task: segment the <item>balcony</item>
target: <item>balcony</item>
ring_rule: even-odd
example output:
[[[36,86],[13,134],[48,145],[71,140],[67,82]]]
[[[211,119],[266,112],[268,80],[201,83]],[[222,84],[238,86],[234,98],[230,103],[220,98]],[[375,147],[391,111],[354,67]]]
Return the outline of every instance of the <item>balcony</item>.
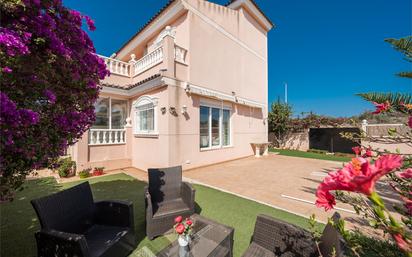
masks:
[[[108,145],[121,144],[125,144],[126,142],[126,133],[125,129],[90,129],[89,132],[89,145]]]
[[[99,57],[103,58],[105,62],[110,73],[121,77],[133,79],[138,76],[156,66],[163,63],[167,57],[163,45],[161,45],[149,53],[137,60],[135,59],[134,55],[131,56],[131,60],[128,62],[121,61],[116,59],[99,55]],[[174,52],[173,57],[175,62],[182,64],[187,65],[187,50],[177,45],[174,45]],[[161,68],[167,68],[166,66]]]

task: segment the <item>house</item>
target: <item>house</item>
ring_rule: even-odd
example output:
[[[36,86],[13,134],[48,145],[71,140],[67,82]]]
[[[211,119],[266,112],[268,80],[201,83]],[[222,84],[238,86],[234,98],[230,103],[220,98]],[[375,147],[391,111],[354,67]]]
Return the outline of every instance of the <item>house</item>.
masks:
[[[70,154],[77,165],[78,170],[90,167],[103,166],[108,170],[129,167],[134,167],[145,170],[149,167],[162,167],[180,165],[187,169],[253,155],[252,142],[267,142],[268,82],[267,33],[274,26],[253,0],[234,0],[223,6],[203,0],[175,0],[169,2],[111,57],[103,57],[112,75],[101,81],[102,89],[96,105],[96,121],[89,131],[70,149]]]

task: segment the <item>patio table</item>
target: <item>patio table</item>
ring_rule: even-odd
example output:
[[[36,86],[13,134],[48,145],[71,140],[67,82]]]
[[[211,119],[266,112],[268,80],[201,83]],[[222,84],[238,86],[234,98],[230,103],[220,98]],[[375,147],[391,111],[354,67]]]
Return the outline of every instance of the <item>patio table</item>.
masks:
[[[233,237],[234,229],[201,216],[197,214],[195,214],[190,217],[194,223],[193,227],[193,231],[190,244],[189,245],[189,257],[232,257],[233,255],[232,251],[233,245]],[[176,239],[175,241],[162,250],[157,256],[160,257],[179,257],[179,245]]]
[[[252,147],[253,148],[255,153],[255,157],[259,157],[268,155],[268,148],[270,144],[270,142],[261,142],[259,143],[253,142],[251,143],[250,143]],[[263,147],[263,154],[261,154],[261,150]]]

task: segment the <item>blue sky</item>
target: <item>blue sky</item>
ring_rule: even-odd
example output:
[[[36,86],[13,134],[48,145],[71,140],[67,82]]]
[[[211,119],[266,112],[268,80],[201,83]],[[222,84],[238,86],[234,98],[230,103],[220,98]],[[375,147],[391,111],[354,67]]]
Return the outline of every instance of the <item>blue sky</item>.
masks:
[[[397,38],[412,34],[412,0],[350,0],[342,1],[320,0],[255,0],[268,17],[276,24],[276,28],[269,32],[269,102],[284,98],[284,81],[288,84],[288,101],[293,106],[295,114],[312,111],[321,114],[335,116],[352,116],[374,107],[353,94],[361,92],[377,91],[382,92],[412,92],[412,80],[396,77],[396,72],[412,69],[411,64],[404,60],[402,55],[390,47],[383,39],[391,37]],[[157,12],[168,0],[135,1],[88,0],[90,1],[64,0],[65,5],[90,16],[95,20],[97,30],[90,34],[98,53],[108,56],[114,52]],[[226,0],[213,0],[217,3],[226,3]]]

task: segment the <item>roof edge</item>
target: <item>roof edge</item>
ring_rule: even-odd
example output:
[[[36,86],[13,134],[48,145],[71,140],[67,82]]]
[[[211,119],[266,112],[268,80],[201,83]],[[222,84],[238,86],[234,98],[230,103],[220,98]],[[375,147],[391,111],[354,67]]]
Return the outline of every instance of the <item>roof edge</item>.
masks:
[[[266,15],[254,0],[231,0],[224,6],[234,9],[244,5],[259,19],[263,24],[266,28],[269,32],[275,25]]]
[[[116,51],[116,55],[120,55],[118,54],[125,49],[133,40],[146,30],[149,26],[153,24],[153,22],[168,10],[174,3],[179,2],[178,0],[169,0],[161,9],[157,11],[155,15],[150,18],[143,26],[139,28],[137,32],[132,36]]]

